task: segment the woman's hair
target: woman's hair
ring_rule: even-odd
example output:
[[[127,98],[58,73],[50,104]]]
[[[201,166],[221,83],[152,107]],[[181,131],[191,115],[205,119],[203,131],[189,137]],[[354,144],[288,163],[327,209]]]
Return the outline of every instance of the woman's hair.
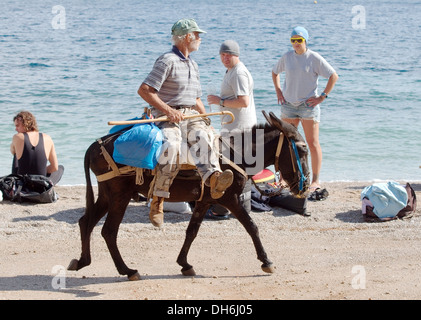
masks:
[[[27,132],[35,131],[39,131],[38,128],[35,116],[31,113],[28,111],[20,111],[13,119],[13,121],[17,120],[22,122],[22,123],[24,127]]]

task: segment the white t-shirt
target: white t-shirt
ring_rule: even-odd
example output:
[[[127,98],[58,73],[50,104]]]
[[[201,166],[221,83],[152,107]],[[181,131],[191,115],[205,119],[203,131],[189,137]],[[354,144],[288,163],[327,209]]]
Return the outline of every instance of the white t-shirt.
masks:
[[[235,117],[234,123],[221,125],[222,129],[230,130],[237,129],[241,130],[248,129],[255,125],[257,122],[253,92],[254,84],[253,79],[250,73],[243,63],[239,62],[236,66],[226,72],[221,87],[221,93],[220,95],[222,99],[235,99],[239,96],[249,96],[249,104],[247,107],[239,108],[219,107],[221,111],[231,111]],[[230,116],[221,116],[221,121],[225,122],[229,120]]]
[[[274,74],[279,74],[285,71],[285,79],[282,90],[285,100],[294,105],[298,105],[310,98],[310,97],[317,96],[318,77],[321,76],[328,79],[335,71],[333,67],[319,54],[309,49],[305,53],[301,55],[296,54],[294,50],[285,53],[279,60],[272,70]]]

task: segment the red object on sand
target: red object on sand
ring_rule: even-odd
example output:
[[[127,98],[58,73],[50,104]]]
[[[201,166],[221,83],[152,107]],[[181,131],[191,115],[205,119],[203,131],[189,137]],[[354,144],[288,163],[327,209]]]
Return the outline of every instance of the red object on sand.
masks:
[[[255,183],[269,182],[273,182],[275,180],[275,176],[273,172],[268,169],[264,169],[252,177]]]

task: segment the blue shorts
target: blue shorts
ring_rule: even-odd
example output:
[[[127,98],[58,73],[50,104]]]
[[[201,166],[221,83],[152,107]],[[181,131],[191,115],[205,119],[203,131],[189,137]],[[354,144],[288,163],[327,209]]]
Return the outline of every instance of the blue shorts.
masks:
[[[313,107],[308,106],[307,102],[304,102],[297,106],[295,106],[288,102],[284,102],[286,103],[281,105],[281,119],[297,119],[312,120],[315,122],[320,122],[320,105]]]

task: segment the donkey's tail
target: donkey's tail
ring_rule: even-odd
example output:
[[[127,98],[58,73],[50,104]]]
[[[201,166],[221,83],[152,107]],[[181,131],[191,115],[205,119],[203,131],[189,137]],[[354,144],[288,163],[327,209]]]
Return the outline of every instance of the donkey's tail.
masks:
[[[91,181],[90,170],[90,149],[89,147],[85,154],[84,162],[84,166],[86,183],[86,211],[87,213],[91,212],[92,209],[94,205],[94,194]]]

